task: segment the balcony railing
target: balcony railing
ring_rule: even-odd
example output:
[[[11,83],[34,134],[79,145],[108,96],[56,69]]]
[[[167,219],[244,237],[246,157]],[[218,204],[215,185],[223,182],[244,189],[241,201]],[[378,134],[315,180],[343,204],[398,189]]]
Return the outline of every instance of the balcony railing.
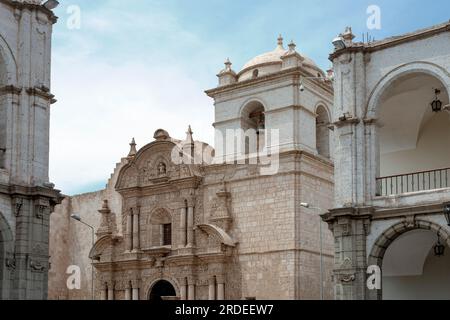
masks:
[[[442,169],[439,169],[392,176],[377,178],[377,196],[385,196],[408,193],[446,188],[450,188],[450,168],[446,168]]]

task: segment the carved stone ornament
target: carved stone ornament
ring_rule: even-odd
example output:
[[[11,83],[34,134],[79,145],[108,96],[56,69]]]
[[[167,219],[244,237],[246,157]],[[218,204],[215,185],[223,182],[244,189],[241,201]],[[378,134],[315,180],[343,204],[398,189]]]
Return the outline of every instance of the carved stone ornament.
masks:
[[[16,268],[16,260],[13,258],[7,258],[5,262],[6,263],[6,267],[10,270],[15,270]]]
[[[20,214],[23,204],[23,199],[21,198],[14,198],[13,201],[14,213],[17,218]]]
[[[46,271],[46,268],[41,262],[33,260],[30,260],[30,267],[32,271],[32,272],[36,272],[41,273]]]
[[[348,283],[355,281],[356,277],[355,274],[342,274],[337,276],[339,282]]]

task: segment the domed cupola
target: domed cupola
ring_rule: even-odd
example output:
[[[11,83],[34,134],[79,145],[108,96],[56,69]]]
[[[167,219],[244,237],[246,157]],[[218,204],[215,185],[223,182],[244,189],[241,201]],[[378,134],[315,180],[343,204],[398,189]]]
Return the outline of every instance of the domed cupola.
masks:
[[[288,68],[302,66],[303,68],[314,76],[320,75],[325,77],[324,72],[317,66],[313,60],[295,51],[295,45],[292,41],[287,51],[283,45],[283,39],[281,35],[277,38],[277,47],[272,51],[260,55],[252,59],[244,65],[241,71],[236,75],[239,82],[257,78],[281,71]],[[285,64],[284,62],[287,57],[295,55],[296,53],[298,62],[294,65],[291,63]]]

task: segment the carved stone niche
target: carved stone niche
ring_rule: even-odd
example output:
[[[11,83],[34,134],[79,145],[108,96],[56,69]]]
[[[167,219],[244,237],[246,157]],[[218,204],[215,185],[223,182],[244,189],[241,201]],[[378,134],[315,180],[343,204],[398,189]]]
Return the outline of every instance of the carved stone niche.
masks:
[[[216,193],[216,197],[213,199],[210,211],[210,215],[209,222],[219,227],[228,232],[231,226],[232,221],[231,210],[231,193],[227,192],[225,187]]]

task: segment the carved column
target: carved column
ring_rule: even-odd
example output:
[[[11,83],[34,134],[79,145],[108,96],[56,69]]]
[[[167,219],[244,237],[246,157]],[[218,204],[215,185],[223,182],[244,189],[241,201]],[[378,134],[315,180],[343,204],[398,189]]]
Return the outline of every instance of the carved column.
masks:
[[[128,281],[125,287],[125,300],[131,300],[131,283],[129,282]]]
[[[132,210],[133,216],[132,221],[133,219],[133,251],[138,251],[140,250],[139,227],[139,208],[137,207]]]
[[[188,282],[186,278],[184,278],[179,282],[181,283],[180,290],[180,300],[183,300],[181,301],[187,300],[187,292]]]
[[[223,276],[218,276],[216,277],[217,287],[217,300],[222,301],[225,299],[225,281]]]
[[[188,300],[195,300],[195,279],[191,277],[188,280]]]
[[[186,234],[187,228],[187,209],[188,208],[184,207],[181,209],[180,216],[180,247],[182,248],[186,247],[187,241],[187,232]]]
[[[102,287],[101,288],[101,300],[107,300],[108,291],[108,287],[106,283],[103,283]]]
[[[114,284],[113,282],[109,282],[107,287],[108,289],[108,295],[107,293],[108,300],[114,300]]]
[[[131,209],[127,216],[127,225],[126,244],[126,250],[129,252],[131,252],[133,248],[132,236],[133,232],[133,218],[132,211]]]
[[[209,291],[208,300],[210,300],[212,301],[216,299],[216,281],[214,276],[208,280],[209,287]]]
[[[188,202],[187,217],[187,246],[189,247],[193,247],[195,239],[194,238],[194,199],[190,199]]]
[[[133,282],[132,280],[132,300],[137,301],[139,300],[139,282],[138,280],[134,280]]]

